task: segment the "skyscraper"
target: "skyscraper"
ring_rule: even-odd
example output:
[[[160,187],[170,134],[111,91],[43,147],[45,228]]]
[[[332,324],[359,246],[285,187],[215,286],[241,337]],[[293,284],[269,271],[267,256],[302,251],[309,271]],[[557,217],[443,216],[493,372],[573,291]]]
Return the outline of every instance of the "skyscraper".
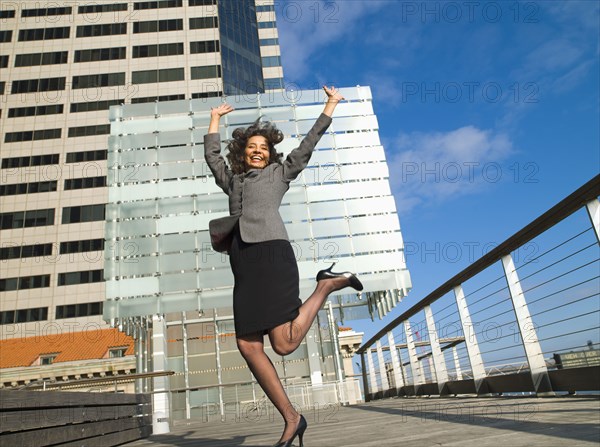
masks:
[[[109,132],[108,109],[113,105],[260,92],[283,85],[273,1],[263,1],[257,6],[250,0],[163,0],[159,1],[84,2],[4,1],[0,7],[0,92],[1,174],[0,189],[1,211],[0,237],[1,241],[0,319],[2,338],[22,337],[46,331],[82,330],[90,325],[103,328],[102,305],[104,298],[103,266],[105,205],[107,201],[107,136]]]

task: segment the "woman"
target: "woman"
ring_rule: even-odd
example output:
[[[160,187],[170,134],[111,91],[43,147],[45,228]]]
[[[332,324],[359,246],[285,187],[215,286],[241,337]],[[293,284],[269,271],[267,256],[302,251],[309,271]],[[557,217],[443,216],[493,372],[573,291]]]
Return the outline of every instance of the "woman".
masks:
[[[229,168],[221,156],[219,125],[220,117],[234,110],[230,105],[224,104],[212,109],[208,134],[204,137],[205,157],[218,185],[229,197],[230,216],[210,221],[211,242],[215,250],[228,253],[234,277],[234,321],[238,348],[258,382],[284,419],[285,428],[277,446],[290,446],[297,436],[302,444],[302,437],[307,426],[306,421],[292,406],[277,375],[274,366],[264,351],[264,335],[268,334],[273,351],[282,356],[292,353],[300,344],[329,294],[347,286],[362,290],[362,284],[351,272],[335,273],[329,269],[318,272],[316,289],[303,304],[299,298],[299,275],[294,253],[278,209],[291,181],[295,179],[306,166],[315,146],[330,124],[333,112],[338,102],[344,99],[336,89],[323,86],[327,99],[323,112],[297,148],[283,161],[275,150],[275,145],[283,140],[283,135],[273,124],[257,121],[247,129],[239,128],[233,132],[233,140],[227,145]]]

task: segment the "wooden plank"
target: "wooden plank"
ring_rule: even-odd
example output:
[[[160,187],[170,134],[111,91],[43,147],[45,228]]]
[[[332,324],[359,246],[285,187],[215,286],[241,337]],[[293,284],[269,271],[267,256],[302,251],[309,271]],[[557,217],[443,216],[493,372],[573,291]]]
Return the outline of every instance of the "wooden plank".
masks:
[[[108,434],[102,436],[84,439],[64,444],[60,444],[60,447],[109,447],[116,446],[149,437],[152,433],[152,425],[147,425],[141,427],[122,431]]]
[[[57,444],[88,438],[99,436],[104,436],[111,433],[134,429],[139,429],[152,423],[152,416],[145,416],[138,418],[133,418],[94,422],[47,428],[36,430],[31,430],[22,432],[10,433],[0,435],[0,444],[4,446],[24,446],[33,447]]]
[[[18,431],[86,422],[120,419],[143,415],[145,410],[141,406],[135,405],[119,405],[117,406],[97,406],[75,407],[51,408],[43,408],[38,410],[6,411],[0,413],[0,432],[14,431]]]
[[[78,407],[88,405],[110,405],[141,404],[150,403],[150,396],[143,394],[101,393],[90,393],[74,392],[52,391],[43,392],[12,390],[0,390],[0,411],[17,408],[25,409],[29,407],[35,408],[50,407]]]

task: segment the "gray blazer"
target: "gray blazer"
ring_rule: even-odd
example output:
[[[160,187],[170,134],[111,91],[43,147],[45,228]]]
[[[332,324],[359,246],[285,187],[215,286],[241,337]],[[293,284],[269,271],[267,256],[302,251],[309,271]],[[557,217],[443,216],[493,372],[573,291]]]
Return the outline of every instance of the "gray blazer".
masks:
[[[251,169],[242,174],[234,174],[229,168],[220,154],[221,150],[220,133],[209,133],[204,136],[205,158],[218,186],[229,196],[229,208],[230,216],[209,221],[209,229],[213,248],[220,252],[229,252],[232,233],[237,223],[239,223],[240,234],[243,242],[252,243],[278,239],[288,240],[288,235],[279,212],[279,208],[283,197],[289,188],[289,183],[294,180],[307,165],[315,146],[331,123],[331,118],[322,113],[298,147],[293,150],[282,163],[271,163],[263,169]]]

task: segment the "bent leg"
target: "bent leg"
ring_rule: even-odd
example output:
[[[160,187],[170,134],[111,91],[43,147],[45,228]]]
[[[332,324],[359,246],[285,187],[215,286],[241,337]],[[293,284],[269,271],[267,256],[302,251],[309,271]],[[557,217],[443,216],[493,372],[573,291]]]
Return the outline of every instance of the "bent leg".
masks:
[[[348,279],[341,276],[340,278],[330,279],[319,281],[315,289],[311,295],[299,308],[299,315],[293,320],[277,326],[269,331],[269,337],[272,347],[276,353],[283,356],[292,353],[299,345],[306,335],[318,313],[329,294],[348,285]]]
[[[255,333],[249,335],[237,337],[237,345],[240,352],[246,361],[251,371],[261,387],[285,420],[285,429],[282,435],[281,440],[289,439],[295,431],[301,416],[294,408],[286,394],[273,364],[264,351],[264,342],[262,333]]]

